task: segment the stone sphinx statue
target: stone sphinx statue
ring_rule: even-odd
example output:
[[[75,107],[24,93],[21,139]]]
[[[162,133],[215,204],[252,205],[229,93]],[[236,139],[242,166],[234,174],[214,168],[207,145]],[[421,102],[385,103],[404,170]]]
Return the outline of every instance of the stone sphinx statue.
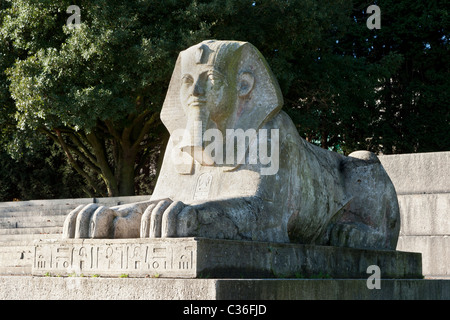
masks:
[[[254,46],[245,42],[208,40],[187,49],[179,54],[160,117],[171,135],[165,154],[160,174],[154,192],[148,201],[108,208],[94,204],[78,207],[68,215],[64,224],[63,238],[130,238],[199,237],[340,246],[363,248],[395,249],[399,233],[399,210],[395,188],[375,154],[365,151],[357,151],[347,157],[315,146],[301,138],[289,116],[282,111],[283,99],[279,86],[266,61]]]

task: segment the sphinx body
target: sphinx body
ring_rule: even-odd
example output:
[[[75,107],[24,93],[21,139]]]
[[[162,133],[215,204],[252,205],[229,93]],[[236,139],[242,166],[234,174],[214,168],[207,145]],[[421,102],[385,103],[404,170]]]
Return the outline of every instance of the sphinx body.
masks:
[[[63,234],[67,238],[118,238],[199,237],[344,246],[363,248],[395,249],[399,232],[399,211],[395,189],[375,154],[365,151],[357,151],[347,157],[315,146],[302,139],[288,115],[282,111],[283,100],[279,86],[267,63],[255,47],[245,42],[208,40],[181,52],[178,58],[161,114],[161,119],[171,134],[155,189],[149,201],[128,205],[108,208],[91,205],[77,208],[69,214],[65,222]]]

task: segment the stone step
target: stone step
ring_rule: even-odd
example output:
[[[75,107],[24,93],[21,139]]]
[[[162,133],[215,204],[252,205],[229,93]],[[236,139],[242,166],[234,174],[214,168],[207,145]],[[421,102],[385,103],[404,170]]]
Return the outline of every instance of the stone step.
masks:
[[[379,156],[379,159],[394,185],[398,195],[409,194],[417,194],[448,193],[450,190],[450,179],[447,178],[450,171],[450,152],[431,152],[427,153],[403,154]]]
[[[8,208],[8,210],[4,210],[0,211],[0,217],[6,218],[11,217],[24,217],[43,216],[47,216],[52,215],[50,216],[66,215],[78,206],[66,206],[59,208],[47,208],[43,207],[33,208],[32,207],[26,208]]]
[[[412,252],[420,252],[422,255],[423,274],[426,276],[450,277],[450,264],[447,262],[450,261],[450,235],[446,236],[400,236],[396,249],[401,251]]]
[[[32,234],[55,234],[62,233],[62,228],[58,226],[56,227],[40,227],[24,228],[20,228],[0,229],[0,236],[5,235],[11,235]]]
[[[34,252],[34,241],[9,241],[7,242],[0,242],[0,275],[24,275],[31,274]]]
[[[71,277],[61,277],[47,276],[43,277],[27,276],[0,276],[0,300],[9,300],[129,300],[231,300],[237,303],[241,300],[372,300],[385,300],[381,302],[386,305],[386,300],[450,300],[450,281],[443,280],[405,279],[381,279],[381,290],[374,289],[370,291],[367,286],[367,279],[213,279],[189,279],[133,278]],[[261,315],[265,318],[276,318],[270,315],[285,314],[291,305],[293,313],[299,303],[271,303],[266,307],[267,303],[262,301],[253,303],[257,309],[251,309],[251,306],[225,305],[224,310],[217,309],[217,315],[232,315],[243,315],[243,310],[253,317]],[[165,316],[171,318],[180,318],[184,308],[165,308],[166,304],[162,304],[161,311],[165,311]],[[335,317],[335,308],[322,308],[321,313],[325,317]],[[193,302],[193,306],[199,309],[204,306],[205,302]],[[189,302],[184,304],[188,307],[192,307]],[[355,303],[350,301],[346,305]],[[254,310],[252,315],[249,310]]]
[[[0,248],[11,247],[21,247],[34,246],[34,240],[16,240],[2,241],[0,238]]]
[[[40,216],[18,217],[0,217],[0,229],[22,228],[45,227],[61,227],[63,226],[66,215],[58,215],[54,216],[51,215],[47,216]]]
[[[133,196],[115,197],[93,198],[64,199],[48,200],[31,200],[27,201],[5,202],[0,202],[0,212],[7,211],[17,211],[21,208],[25,208],[25,210],[32,208],[39,208],[56,209],[63,208],[68,206],[75,207],[79,205],[86,205],[92,203],[96,203],[100,205],[109,206],[113,206],[122,204],[131,203],[149,200],[151,196],[149,195],[145,195],[141,196]]]
[[[0,246],[0,267],[30,267],[33,262],[34,246]]]
[[[7,202],[0,202],[0,211],[6,209],[15,208],[38,207],[58,208],[58,207],[76,204],[87,204],[95,202],[92,198],[82,198],[80,199],[68,199],[46,200],[31,200],[27,201]]]
[[[32,268],[31,265],[29,266],[20,266],[16,267],[14,266],[10,266],[4,267],[0,266],[0,275],[15,275],[13,276],[20,275],[30,275],[31,273]]]
[[[61,232],[57,233],[45,234],[38,234],[40,233],[34,234],[6,234],[0,235],[0,244],[1,246],[4,242],[17,241],[31,241],[35,240],[52,239],[61,240],[62,230],[61,228]]]

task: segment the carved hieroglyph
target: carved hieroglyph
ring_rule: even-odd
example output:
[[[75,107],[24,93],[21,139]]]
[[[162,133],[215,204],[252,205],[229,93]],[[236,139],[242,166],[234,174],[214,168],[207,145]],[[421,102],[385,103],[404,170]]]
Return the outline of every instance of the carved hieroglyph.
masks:
[[[360,151],[345,156],[316,147],[301,138],[290,118],[281,110],[283,101],[279,86],[266,61],[254,46],[245,42],[208,40],[187,49],[179,54],[161,113],[161,119],[171,134],[156,187],[150,201],[108,208],[95,205],[81,206],[70,213],[64,223],[63,238],[127,238],[202,237],[358,247],[395,249],[399,232],[399,211],[395,189],[377,157],[370,152]]]
[[[57,242],[50,240],[43,240],[35,243],[32,275],[44,275],[61,276],[72,275],[117,277],[123,275],[134,277],[179,277],[183,278],[216,277],[290,277],[300,274],[309,277],[320,273],[329,275],[335,278],[368,278],[367,269],[370,265],[378,265],[383,271],[383,278],[415,278],[421,276],[421,254],[417,253],[380,250],[365,250],[324,246],[211,239],[199,238],[161,238],[157,239],[73,239]],[[339,261],[338,268],[335,261]]]

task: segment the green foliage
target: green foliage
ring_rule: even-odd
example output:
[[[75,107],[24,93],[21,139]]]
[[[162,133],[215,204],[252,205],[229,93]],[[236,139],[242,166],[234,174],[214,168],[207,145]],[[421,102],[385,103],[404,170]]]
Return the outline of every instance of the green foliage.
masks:
[[[342,54],[364,59],[369,68],[376,67],[369,72],[377,82],[375,86],[375,95],[365,97],[365,105],[361,105],[354,110],[364,117],[353,118],[358,125],[363,124],[362,131],[348,123],[343,130],[345,149],[350,152],[356,149],[365,149],[386,154],[395,153],[442,151],[448,150],[450,143],[449,129],[450,117],[448,103],[448,89],[450,85],[449,64],[448,30],[449,26],[448,7],[443,1],[432,1],[424,2],[413,0],[394,1],[388,0],[380,0],[375,3],[381,8],[381,29],[370,30],[364,27],[368,16],[365,12],[368,3],[364,1],[354,1],[352,16],[354,23],[344,37],[340,38],[338,49]],[[353,86],[354,90],[359,90],[358,86]],[[348,128],[353,130],[347,133]]]
[[[4,151],[0,151],[0,201],[26,200],[37,199],[53,199],[62,198],[85,197],[83,180],[76,173],[66,162],[65,156],[57,146],[48,143],[43,145],[32,154],[26,153],[21,157],[17,159],[11,158],[9,154]]]
[[[374,127],[373,139],[377,145],[383,145],[378,149],[386,153],[400,153],[442,151],[449,150],[450,142],[450,109],[448,104],[449,98],[450,76],[449,27],[448,4],[444,1],[432,1],[424,2],[408,0],[399,2],[388,0],[382,0],[379,5],[382,9],[382,27],[377,33],[377,37],[371,39],[373,50],[367,55],[371,62],[394,52],[402,56],[402,63],[393,76],[383,82],[378,97],[380,103],[381,117]]]
[[[72,1],[15,1],[17,8],[9,11],[11,17],[4,20],[2,34],[10,40],[14,46],[27,51],[28,57],[15,63],[8,73],[11,82],[10,89],[18,110],[19,126],[23,128],[29,127],[34,129],[42,125],[49,129],[61,126],[68,127],[89,132],[97,126],[98,121],[125,122],[129,114],[142,112],[146,110],[158,111],[164,97],[165,87],[176,58],[176,53],[187,45],[183,40],[188,30],[172,29],[177,23],[178,10],[183,9],[179,4],[171,9],[170,2],[161,4],[138,1],[80,1],[83,21],[80,28],[68,29],[65,24],[65,20],[69,15],[64,12]],[[143,103],[137,101],[148,100]]]
[[[158,115],[177,52],[187,45],[183,39],[190,32],[173,29],[182,3],[174,3],[171,11],[171,3],[155,3],[111,1],[79,1],[83,14],[81,28],[68,29],[64,22],[68,17],[65,11],[70,1],[13,1],[14,5],[7,10],[0,33],[3,40],[7,45],[25,53],[22,59],[17,60],[7,71],[10,92],[15,101],[17,127],[21,132],[20,137],[24,137],[27,132],[44,133],[63,147],[72,166],[83,176],[93,189],[93,194],[103,194],[101,184],[105,183],[109,195],[134,194],[134,178],[141,168],[149,165],[144,160],[161,149],[163,130]],[[174,15],[164,15],[159,14],[163,8]],[[20,143],[30,145],[30,140],[25,139]],[[190,38],[197,37],[195,31]],[[13,139],[12,144],[18,145]],[[15,153],[14,147],[9,148]]]

